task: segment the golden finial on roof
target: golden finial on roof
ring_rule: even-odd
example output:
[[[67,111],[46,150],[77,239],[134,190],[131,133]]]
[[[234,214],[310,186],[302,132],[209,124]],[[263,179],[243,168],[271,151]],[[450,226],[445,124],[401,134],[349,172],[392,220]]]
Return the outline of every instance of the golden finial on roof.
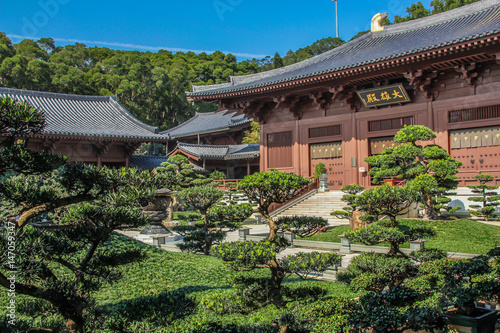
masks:
[[[384,31],[384,27],[382,24],[383,20],[384,20],[388,17],[388,13],[378,13],[372,18],[371,25],[371,31],[374,32],[380,32]]]

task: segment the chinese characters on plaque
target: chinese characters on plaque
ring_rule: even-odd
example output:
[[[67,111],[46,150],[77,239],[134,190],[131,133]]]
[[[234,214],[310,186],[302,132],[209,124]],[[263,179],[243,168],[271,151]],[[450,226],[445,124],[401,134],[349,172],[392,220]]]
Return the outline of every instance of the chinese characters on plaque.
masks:
[[[405,89],[402,84],[395,84],[397,85],[392,85],[381,87],[357,91],[358,96],[366,107],[375,107],[395,104],[411,102],[411,101]]]

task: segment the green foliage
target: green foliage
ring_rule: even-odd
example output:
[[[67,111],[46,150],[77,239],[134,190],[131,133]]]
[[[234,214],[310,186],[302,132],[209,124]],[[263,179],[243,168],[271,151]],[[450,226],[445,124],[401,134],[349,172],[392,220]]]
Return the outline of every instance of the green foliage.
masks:
[[[286,55],[283,59],[284,65],[288,66],[289,65],[301,61],[305,60],[312,57],[323,53],[333,49],[344,44],[346,42],[339,38],[335,38],[330,37],[324,38],[317,41],[311,45],[303,48],[301,48],[294,52],[290,50]],[[272,69],[267,67],[269,66],[266,66],[262,69]]]
[[[430,277],[423,286],[430,293],[439,291],[440,299],[443,307],[453,306],[457,308],[458,312],[465,315],[471,315],[475,308],[474,302],[479,300],[498,301],[500,294],[500,283],[498,280],[498,257],[494,256],[495,252],[491,252],[491,255],[474,257],[470,259],[452,260],[447,258],[435,261],[426,262],[419,267],[419,272],[422,277]]]
[[[373,178],[374,182],[378,184],[385,178],[395,177],[408,180],[413,190],[418,196],[418,200],[424,205],[426,218],[435,219],[439,216],[442,207],[451,212],[451,208],[444,204],[450,201],[445,198],[449,191],[457,187],[456,176],[461,163],[451,158],[445,149],[436,145],[421,146],[420,142],[431,140],[436,137],[435,133],[427,127],[418,125],[406,126],[398,132],[394,138],[395,142],[402,143],[398,146],[386,148],[381,154],[368,157],[364,160],[371,166],[369,173]]]
[[[274,203],[283,203],[294,198],[304,192],[311,181],[296,174],[272,170],[268,172],[262,172],[247,176],[238,184],[237,189],[243,192],[249,200],[258,203],[258,210],[269,225],[270,233],[266,241],[260,242],[247,242],[223,243],[213,249],[213,254],[227,263],[228,267],[237,270],[252,270],[258,268],[268,268],[272,274],[268,282],[267,296],[272,304],[280,308],[285,305],[281,288],[282,281],[287,274],[295,273],[304,278],[314,272],[321,272],[337,262],[340,258],[335,255],[312,254],[292,256],[281,259],[277,259],[276,255],[289,245],[286,240],[277,236],[277,231],[288,231],[303,235],[309,234],[314,230],[326,225],[326,220],[307,217],[298,217],[282,218],[275,221],[269,215],[269,207]],[[300,267],[300,271],[296,271]]]
[[[411,229],[422,226],[430,229],[435,232],[435,236],[427,240],[426,247],[449,252],[485,254],[492,248],[500,244],[500,240],[492,235],[500,234],[500,227],[481,223],[470,219],[429,221],[421,220],[413,220],[401,219],[398,224],[406,229]],[[305,239],[310,240],[340,243],[339,235],[345,234],[351,228],[347,225],[334,227],[324,233],[310,236]],[[399,246],[402,248],[409,248],[409,243],[405,243]],[[386,243],[380,243],[381,246],[386,246]]]
[[[405,278],[409,277],[416,268],[408,258],[402,257],[395,257],[384,254],[371,253],[367,253],[353,258],[349,266],[345,272],[339,273],[339,281],[350,283],[351,288],[357,290],[364,289],[370,291],[375,291],[380,292],[388,286],[393,286],[401,284]]]
[[[242,140],[242,144],[260,143],[261,136],[260,134],[261,126],[258,122],[252,121],[250,130],[246,131],[245,130],[244,136]]]
[[[336,297],[328,299],[308,305],[299,305],[296,311],[301,317],[306,318],[309,322],[306,327],[312,333],[334,332],[347,333],[349,330],[348,318],[350,313],[354,310],[355,301],[341,297]]]
[[[225,173],[221,171],[215,170],[215,172],[214,170],[210,176],[210,178],[213,180],[222,180],[226,179],[226,175]]]
[[[479,185],[467,185],[467,187],[471,189],[474,194],[478,195],[467,199],[475,202],[482,203],[479,205],[470,205],[471,210],[470,211],[471,214],[478,217],[483,218],[488,221],[491,217],[492,218],[498,217],[495,213],[496,208],[500,203],[500,197],[497,192],[491,192],[499,188],[498,186],[491,186],[486,184],[494,180],[493,176],[486,174],[475,175],[474,178],[479,181]]]
[[[152,173],[128,169],[112,170],[70,162],[60,156],[31,152],[23,147],[14,147],[12,141],[7,140],[1,150],[2,157],[10,156],[11,160],[0,163],[0,199],[5,205],[1,215],[5,227],[0,231],[0,250],[11,255],[0,258],[0,284],[5,288],[9,288],[8,273],[14,269],[18,271],[15,283],[17,295],[29,295],[49,303],[66,321],[68,330],[84,331],[83,311],[91,306],[90,293],[98,288],[105,281],[116,281],[120,277],[111,267],[117,263],[110,263],[110,258],[99,254],[99,247],[110,238],[114,230],[143,226],[148,222],[146,216],[142,214],[141,205],[154,198],[156,180]],[[4,99],[0,101],[0,133],[7,135],[39,133],[44,128],[44,115],[26,104]],[[43,217],[51,219],[57,228],[52,231],[30,225]],[[13,251],[11,244],[14,238],[16,245]],[[17,215],[17,219],[5,219]]]
[[[176,154],[168,158],[167,162],[163,162],[161,167],[156,168],[158,175],[158,177],[161,181],[161,186],[173,190],[180,191],[183,189],[189,188],[193,186],[198,186],[205,185],[211,182],[212,178],[207,178],[202,175],[195,172],[193,167],[186,156],[180,154]]]
[[[325,165],[326,164],[319,162],[321,163],[316,164],[314,171],[313,179],[317,179],[319,178],[321,174],[323,174],[327,172]]]
[[[275,259],[277,253],[281,252],[288,245],[287,241],[280,238],[278,242],[263,241],[259,242],[252,241],[242,242],[228,242],[222,243],[212,249],[212,254],[216,257],[226,262],[228,267],[237,270],[244,269],[244,270],[257,268],[259,266],[265,266],[270,260]]]
[[[237,189],[243,192],[251,201],[259,203],[259,210],[262,214],[267,216],[270,205],[274,203],[283,203],[296,197],[305,191],[310,182],[307,178],[291,173],[274,170],[267,172],[260,172],[249,175],[239,182]]]
[[[444,329],[446,325],[445,317],[443,311],[434,307],[420,306],[417,301],[418,297],[417,293],[411,289],[404,286],[393,286],[383,293],[370,293],[361,297],[355,309],[351,314],[348,321],[356,330],[363,330],[372,329],[381,332],[395,333],[404,330],[414,330],[412,331]]]
[[[196,186],[185,189],[179,193],[179,197],[186,201],[188,205],[199,211],[204,219],[206,218],[207,211],[221,199],[223,195],[222,191],[210,186]]]
[[[285,272],[294,273],[300,277],[305,278],[318,272],[322,272],[332,266],[340,264],[341,257],[334,253],[324,253],[314,252],[310,253],[300,252],[296,254],[283,257],[280,261],[280,265],[284,270]]]
[[[408,185],[400,187],[383,185],[383,186],[368,190],[361,194],[355,199],[355,204],[366,214],[361,218],[370,221],[375,221],[381,216],[387,216],[390,220],[384,220],[371,224],[367,227],[357,229],[353,231],[349,231],[345,234],[348,239],[353,242],[361,242],[368,245],[372,245],[386,241],[390,244],[389,254],[394,255],[398,255],[402,254],[399,248],[400,245],[408,241],[422,238],[426,238],[434,236],[434,232],[428,228],[422,227],[408,228],[404,226],[400,226],[396,218],[399,215],[403,214],[416,199],[415,191]]]
[[[413,258],[420,263],[437,260],[444,258],[447,256],[445,251],[436,249],[424,249],[422,250],[413,252],[412,255]]]
[[[391,245],[390,254],[400,254],[399,245],[409,241],[420,239],[427,239],[433,237],[435,233],[429,228],[417,226],[418,227],[409,228],[403,225],[393,225],[385,220],[373,223],[366,227],[346,232],[345,236],[352,242],[359,242],[368,245],[373,245],[388,241]]]
[[[114,268],[123,278],[111,283],[104,281],[92,295],[95,300],[94,307],[87,312],[87,331],[96,332],[112,332],[111,327],[118,327],[120,332],[134,331],[138,332],[157,331],[172,333],[185,333],[214,331],[221,332],[277,332],[275,321],[284,312],[271,305],[256,309],[250,313],[244,309],[243,314],[239,313],[222,315],[208,309],[200,302],[212,295],[222,294],[227,296],[228,301],[232,300],[230,291],[239,291],[234,279],[242,274],[226,270],[223,262],[213,257],[171,252],[157,249],[120,235],[115,235],[100,248],[99,255],[121,258],[126,257],[127,253],[142,253],[140,261],[135,260],[124,262]],[[291,301],[290,308],[299,307],[305,311],[311,307],[320,307],[323,303],[330,304],[330,297],[339,297],[352,298],[356,296],[345,285],[317,280],[301,280],[292,276],[284,281],[282,287],[285,297]],[[61,316],[57,315],[49,303],[36,301],[33,297],[17,295],[17,311],[19,328],[15,328],[13,332],[25,331],[36,328],[52,329],[56,332],[65,332],[64,322]],[[245,276],[257,279],[269,276],[265,271],[244,272]],[[8,304],[7,290],[2,288],[0,292],[0,303]],[[141,303],[140,307],[151,305],[143,311],[131,312],[136,301]],[[5,321],[0,321],[0,331],[7,332],[8,325]],[[5,318],[5,308],[0,308],[0,318]],[[315,319],[311,318],[311,325],[315,324]],[[165,301],[166,305],[157,304]],[[257,284],[258,279],[251,284]]]
[[[227,231],[235,230],[240,227],[242,222],[248,218],[253,212],[251,204],[234,204],[227,206],[219,203],[223,195],[222,191],[210,186],[195,186],[184,190],[179,193],[180,197],[185,200],[187,205],[200,212],[203,224],[195,226],[179,226],[174,228],[174,230],[184,236],[183,243],[178,245],[181,250],[195,253],[200,252],[208,255],[212,246],[221,242],[225,239]]]
[[[320,217],[308,216],[283,216],[276,219],[275,222],[278,227],[278,232],[290,232],[301,237],[305,237],[311,234],[316,233],[328,226],[328,221]]]
[[[353,203],[359,210],[365,212],[365,214],[362,218],[369,221],[376,221],[381,216],[388,216],[393,226],[397,225],[396,216],[404,214],[411,204],[417,200],[415,192],[408,186],[404,186],[400,187],[396,186],[389,186],[385,185],[368,190],[357,196]]]
[[[446,309],[436,298],[431,284],[435,281],[431,277],[424,279],[419,274],[418,266],[409,258],[401,256],[395,257],[383,254],[367,253],[354,258],[345,272],[339,275],[339,280],[349,283],[351,289],[369,291],[369,293],[362,295],[349,314],[348,319],[349,326],[357,330],[364,330],[371,329],[383,332],[399,332],[403,330],[431,330],[444,328],[445,322],[445,313]],[[436,261],[427,261],[431,264]]]
[[[211,228],[212,226],[207,215],[210,208],[220,201],[223,195],[222,191],[210,186],[195,186],[183,190],[179,193],[179,197],[184,200],[188,206],[198,211],[201,215],[203,221],[203,225],[193,228],[188,228],[184,227],[182,231],[179,227],[175,230],[181,231],[185,234],[182,244],[178,244],[178,246],[181,250],[195,253],[200,252],[208,255],[213,244],[217,244],[224,240],[226,234],[219,228]]]
[[[336,211],[329,213],[338,218],[351,218],[354,211],[358,210],[355,202],[357,197],[365,188],[364,186],[355,184],[350,185],[342,186],[341,191],[345,193],[342,197],[342,201],[347,202],[348,206],[343,208],[343,211]]]
[[[239,224],[249,218],[253,214],[253,209],[251,204],[238,204],[236,205],[229,205],[227,206],[223,205],[219,205],[213,206],[210,210],[208,218],[210,221],[229,222]]]
[[[284,66],[283,59],[279,54],[280,53],[276,52],[273,58],[273,67],[274,69],[283,67]]]

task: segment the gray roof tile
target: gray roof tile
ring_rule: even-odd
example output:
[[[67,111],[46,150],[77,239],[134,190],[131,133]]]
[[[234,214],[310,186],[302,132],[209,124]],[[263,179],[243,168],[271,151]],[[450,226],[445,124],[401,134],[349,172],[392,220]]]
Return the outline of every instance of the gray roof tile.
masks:
[[[157,156],[139,155],[135,155],[130,158],[130,167],[139,169],[148,170],[152,170],[158,167],[162,166],[161,164],[168,161],[169,156]],[[196,172],[205,172],[206,170],[195,165],[193,165]]]
[[[238,115],[234,112],[230,112],[224,111],[205,113],[198,113],[192,118],[176,127],[160,133],[160,134],[169,136],[172,139],[189,136],[200,134],[207,134],[216,132],[227,131],[234,127],[249,123],[253,120],[248,118],[244,115]]]
[[[94,96],[72,95],[3,88],[0,87],[0,98],[8,97],[22,102],[26,102],[44,112],[46,116],[46,126],[43,134],[111,138],[121,138],[143,140],[166,140],[165,136],[156,134],[157,128],[142,123],[126,110],[117,100],[116,96]]]
[[[260,156],[260,144],[223,145],[202,145],[182,143],[179,142],[175,150],[179,149],[184,152],[202,159],[217,160],[229,160],[238,159],[255,158]]]
[[[486,36],[492,35],[500,32],[500,4],[498,0],[484,0],[453,10],[416,20],[394,25],[386,26],[384,31],[375,33],[370,32],[350,42],[312,58],[284,67],[261,73],[231,77],[231,82],[222,84],[195,88],[188,96],[204,96],[241,91],[262,87],[314,76],[329,73],[412,54]]]

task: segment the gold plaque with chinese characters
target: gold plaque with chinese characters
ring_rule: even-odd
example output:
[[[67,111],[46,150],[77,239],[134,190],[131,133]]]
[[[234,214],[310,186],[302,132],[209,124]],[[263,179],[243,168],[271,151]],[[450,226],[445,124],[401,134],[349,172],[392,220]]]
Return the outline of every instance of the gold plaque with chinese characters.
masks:
[[[411,101],[405,89],[402,84],[395,84],[397,85],[392,85],[357,91],[358,96],[366,107],[376,107],[389,105],[403,103],[411,102]]]

